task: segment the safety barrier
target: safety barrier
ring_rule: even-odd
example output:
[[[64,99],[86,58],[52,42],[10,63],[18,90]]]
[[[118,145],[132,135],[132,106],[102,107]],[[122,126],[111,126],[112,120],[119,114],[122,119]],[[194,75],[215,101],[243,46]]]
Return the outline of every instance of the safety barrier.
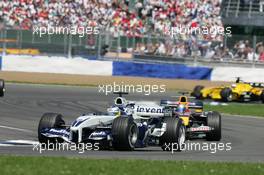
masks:
[[[176,79],[188,79],[220,81],[234,81],[236,77],[241,77],[244,81],[253,82],[264,82],[264,69],[260,68],[249,68],[227,67],[214,67],[214,68],[199,66],[189,66],[182,64],[156,64],[126,61],[99,61],[80,58],[69,59],[62,57],[34,56],[5,55],[7,56],[0,57],[0,70],[9,71],[34,72],[53,73],[71,74],[90,75],[122,76],[147,77],[153,78]]]
[[[7,71],[33,72],[48,73],[55,73],[70,74],[93,75],[104,75],[111,76],[112,74],[112,62],[110,61],[93,61],[81,58],[68,59],[64,57],[59,57],[37,56],[22,56],[12,55],[8,55],[3,57],[3,59],[2,70]]]
[[[213,81],[233,81],[237,78],[235,77],[241,77],[242,80],[248,82],[256,82],[263,83],[264,81],[264,69],[262,68],[245,68],[239,67],[241,68],[235,67],[215,67],[212,72],[211,79]]]

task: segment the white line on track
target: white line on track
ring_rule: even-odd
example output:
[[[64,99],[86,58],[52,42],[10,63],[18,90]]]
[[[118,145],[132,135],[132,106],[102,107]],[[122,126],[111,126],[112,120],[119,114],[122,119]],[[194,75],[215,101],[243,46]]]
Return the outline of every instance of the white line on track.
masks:
[[[10,147],[15,145],[9,144],[1,144],[0,142],[0,147]]]
[[[4,141],[0,141],[0,147],[5,146],[5,147],[16,146],[18,147],[23,146],[30,146],[35,145],[40,143],[38,141],[28,140],[2,140]]]
[[[13,127],[8,126],[0,125],[0,128],[8,129],[13,130],[24,132],[33,133],[33,131],[26,129],[24,129]]]

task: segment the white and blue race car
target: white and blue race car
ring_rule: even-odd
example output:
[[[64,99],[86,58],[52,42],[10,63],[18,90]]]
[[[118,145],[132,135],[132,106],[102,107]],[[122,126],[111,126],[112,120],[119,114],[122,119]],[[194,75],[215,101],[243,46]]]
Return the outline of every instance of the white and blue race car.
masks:
[[[38,128],[38,138],[40,143],[56,143],[60,142],[77,143],[98,143],[101,149],[132,150],[135,148],[142,148],[150,145],[155,146],[160,146],[164,151],[167,143],[173,143],[177,145],[175,151],[180,151],[182,146],[185,142],[185,138],[186,128],[182,119],[173,117],[164,117],[164,107],[153,103],[149,104],[145,102],[141,103],[128,101],[122,97],[122,93],[118,93],[121,94],[114,101],[114,105],[107,109],[107,113],[103,114],[87,114],[79,117],[69,125],[65,125],[62,114],[50,113],[45,113],[40,120]]]

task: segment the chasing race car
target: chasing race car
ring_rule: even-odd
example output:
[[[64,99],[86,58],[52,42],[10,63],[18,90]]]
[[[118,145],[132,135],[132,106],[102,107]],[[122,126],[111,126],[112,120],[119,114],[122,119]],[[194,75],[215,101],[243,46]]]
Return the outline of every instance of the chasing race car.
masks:
[[[189,102],[188,97],[183,95],[184,96],[180,96],[178,101],[164,100],[161,101],[161,105],[165,107],[165,113],[167,117],[171,117],[180,118],[183,120],[184,124],[186,127],[186,135],[187,139],[202,138],[206,138],[206,140],[211,141],[220,141],[221,139],[221,116],[219,112],[213,111],[204,112],[203,109],[203,103],[200,101]]]
[[[179,145],[175,151],[180,151],[181,146],[185,143],[185,127],[182,119],[174,117],[164,117],[164,107],[152,104],[147,106],[145,103],[127,101],[127,100],[121,96],[125,93],[119,93],[119,97],[115,98],[114,105],[107,109],[107,114],[96,114],[90,113],[79,117],[69,125],[65,125],[62,114],[50,113],[45,113],[40,120],[38,128],[38,138],[40,143],[56,143],[60,142],[77,143],[99,143],[99,147],[102,149],[131,150],[148,146],[148,145],[159,146],[164,149],[166,143],[174,143]]]
[[[5,81],[2,79],[0,79],[0,97],[3,97],[4,96],[5,88]]]
[[[201,86],[200,85],[196,86],[191,94],[193,96],[198,99],[210,99],[218,101],[228,102],[235,101],[241,102],[256,101],[260,101],[264,104],[264,83],[258,83],[244,82],[238,77],[235,83],[234,83],[230,86],[211,87],[207,87]]]

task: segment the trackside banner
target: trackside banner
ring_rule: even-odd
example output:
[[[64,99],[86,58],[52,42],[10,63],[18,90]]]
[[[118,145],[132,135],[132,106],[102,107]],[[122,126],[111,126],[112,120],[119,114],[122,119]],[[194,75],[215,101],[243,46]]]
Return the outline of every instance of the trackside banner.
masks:
[[[113,64],[113,76],[131,76],[146,77],[159,78],[180,79],[189,79],[206,80],[210,80],[211,76],[212,68],[204,67],[195,67],[189,66],[182,64],[152,64],[146,63],[124,62],[120,62],[114,61]]]

